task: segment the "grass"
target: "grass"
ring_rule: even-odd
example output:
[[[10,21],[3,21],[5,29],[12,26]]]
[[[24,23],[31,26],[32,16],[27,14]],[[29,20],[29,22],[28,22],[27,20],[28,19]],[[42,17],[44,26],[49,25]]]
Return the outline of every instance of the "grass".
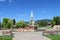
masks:
[[[12,40],[14,38],[11,36],[0,36],[0,40]]]
[[[53,40],[60,40],[60,35],[56,35],[58,34],[54,35],[48,35],[47,37]]]

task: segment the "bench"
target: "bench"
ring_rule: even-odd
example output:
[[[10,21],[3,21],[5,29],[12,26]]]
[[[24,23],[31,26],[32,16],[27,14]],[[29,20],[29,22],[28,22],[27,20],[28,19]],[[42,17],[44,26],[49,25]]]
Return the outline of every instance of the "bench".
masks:
[[[3,30],[2,33],[4,35],[13,35],[11,30]]]
[[[45,35],[47,33],[48,34],[52,34],[50,35],[55,34],[56,34],[60,33],[60,30],[44,30],[42,34]]]

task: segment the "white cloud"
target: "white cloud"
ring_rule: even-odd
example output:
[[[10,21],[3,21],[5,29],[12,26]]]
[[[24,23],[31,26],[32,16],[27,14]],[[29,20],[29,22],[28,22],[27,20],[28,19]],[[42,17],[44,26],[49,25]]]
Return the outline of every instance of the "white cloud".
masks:
[[[6,1],[4,0],[0,0],[1,1]]]
[[[12,2],[12,0],[0,0],[1,1],[7,1]]]

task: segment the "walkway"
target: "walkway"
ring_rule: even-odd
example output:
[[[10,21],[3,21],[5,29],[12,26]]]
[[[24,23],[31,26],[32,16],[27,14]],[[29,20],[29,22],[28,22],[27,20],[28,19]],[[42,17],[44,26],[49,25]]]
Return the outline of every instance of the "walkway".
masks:
[[[50,40],[50,39],[44,36],[43,37],[41,32],[16,32],[14,36],[16,36],[12,39],[15,40]]]

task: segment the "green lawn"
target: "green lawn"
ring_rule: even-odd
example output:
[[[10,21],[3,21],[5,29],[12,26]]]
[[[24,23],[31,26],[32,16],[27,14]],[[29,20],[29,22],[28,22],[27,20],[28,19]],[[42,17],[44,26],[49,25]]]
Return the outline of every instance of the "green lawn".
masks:
[[[12,40],[14,38],[11,36],[0,36],[0,40]]]
[[[47,37],[53,40],[60,40],[60,35],[48,35]]]

